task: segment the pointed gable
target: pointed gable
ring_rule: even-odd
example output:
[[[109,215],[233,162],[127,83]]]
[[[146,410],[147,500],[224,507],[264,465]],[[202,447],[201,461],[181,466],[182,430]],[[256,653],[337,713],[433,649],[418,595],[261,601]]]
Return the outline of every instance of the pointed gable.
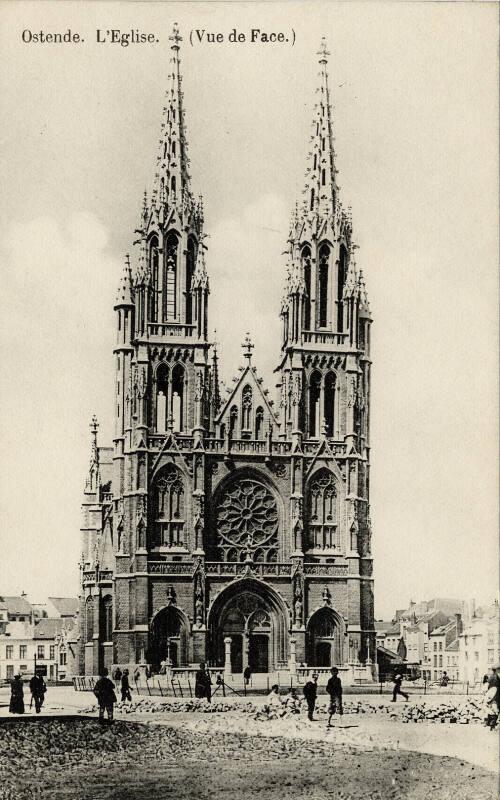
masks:
[[[267,397],[267,391],[262,389],[262,380],[258,375],[256,368],[248,364],[241,372],[239,378],[235,379],[235,384],[216,419],[217,424],[225,425],[227,431],[231,430],[231,413],[233,409],[237,409],[237,418],[236,429],[233,434],[234,438],[240,438],[242,433],[251,432],[250,438],[264,438],[264,433],[268,431],[271,425],[276,430],[279,424],[272,407],[272,402]],[[256,437],[256,420],[257,412],[262,409],[261,436]]]

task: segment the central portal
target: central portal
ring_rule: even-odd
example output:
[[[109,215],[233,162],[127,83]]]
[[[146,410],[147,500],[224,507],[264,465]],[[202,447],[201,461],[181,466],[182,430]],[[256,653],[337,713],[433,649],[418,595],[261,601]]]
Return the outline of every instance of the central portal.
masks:
[[[287,640],[288,628],[286,611],[280,604],[270,587],[254,579],[244,579],[228,586],[217,598],[210,613],[210,646],[211,660],[214,666],[225,667],[225,639],[230,638],[231,673],[241,674],[248,666],[255,673],[265,673],[285,667],[287,663]]]

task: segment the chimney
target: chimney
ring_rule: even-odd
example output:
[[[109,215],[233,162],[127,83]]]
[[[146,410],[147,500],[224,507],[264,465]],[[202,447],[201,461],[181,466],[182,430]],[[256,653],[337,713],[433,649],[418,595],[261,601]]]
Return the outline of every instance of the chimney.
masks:
[[[459,612],[454,615],[455,617],[456,624],[457,638],[462,633],[463,629],[463,623],[462,616]]]

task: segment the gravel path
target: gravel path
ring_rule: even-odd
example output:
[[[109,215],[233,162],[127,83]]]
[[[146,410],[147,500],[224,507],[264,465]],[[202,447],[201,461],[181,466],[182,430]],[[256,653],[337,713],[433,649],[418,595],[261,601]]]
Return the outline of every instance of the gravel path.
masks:
[[[418,753],[378,749],[363,751],[352,745],[278,737],[248,736],[232,732],[203,733],[165,725],[119,720],[112,726],[101,727],[94,719],[53,719],[4,720],[0,727],[0,800],[155,800],[163,797],[178,800],[239,800],[258,797],[264,800],[339,800],[401,800],[425,800],[432,795],[437,800],[493,800],[496,796],[496,777],[490,772],[458,760]]]

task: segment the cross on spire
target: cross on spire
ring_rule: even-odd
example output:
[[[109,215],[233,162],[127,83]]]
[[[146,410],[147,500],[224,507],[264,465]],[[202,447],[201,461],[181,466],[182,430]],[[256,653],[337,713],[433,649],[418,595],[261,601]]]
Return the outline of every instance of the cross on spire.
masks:
[[[171,49],[179,50],[179,44],[182,40],[182,36],[181,38],[178,27],[178,23],[174,23],[173,28],[172,34],[169,36],[169,40],[173,42]]]
[[[249,364],[252,357],[252,350],[254,349],[254,345],[251,340],[249,332],[247,332],[245,338],[244,342],[242,344],[244,358],[248,359]]]
[[[328,64],[328,57],[330,53],[327,49],[326,40],[323,36],[321,40],[320,48],[317,53],[320,57],[319,62],[321,64]]]

